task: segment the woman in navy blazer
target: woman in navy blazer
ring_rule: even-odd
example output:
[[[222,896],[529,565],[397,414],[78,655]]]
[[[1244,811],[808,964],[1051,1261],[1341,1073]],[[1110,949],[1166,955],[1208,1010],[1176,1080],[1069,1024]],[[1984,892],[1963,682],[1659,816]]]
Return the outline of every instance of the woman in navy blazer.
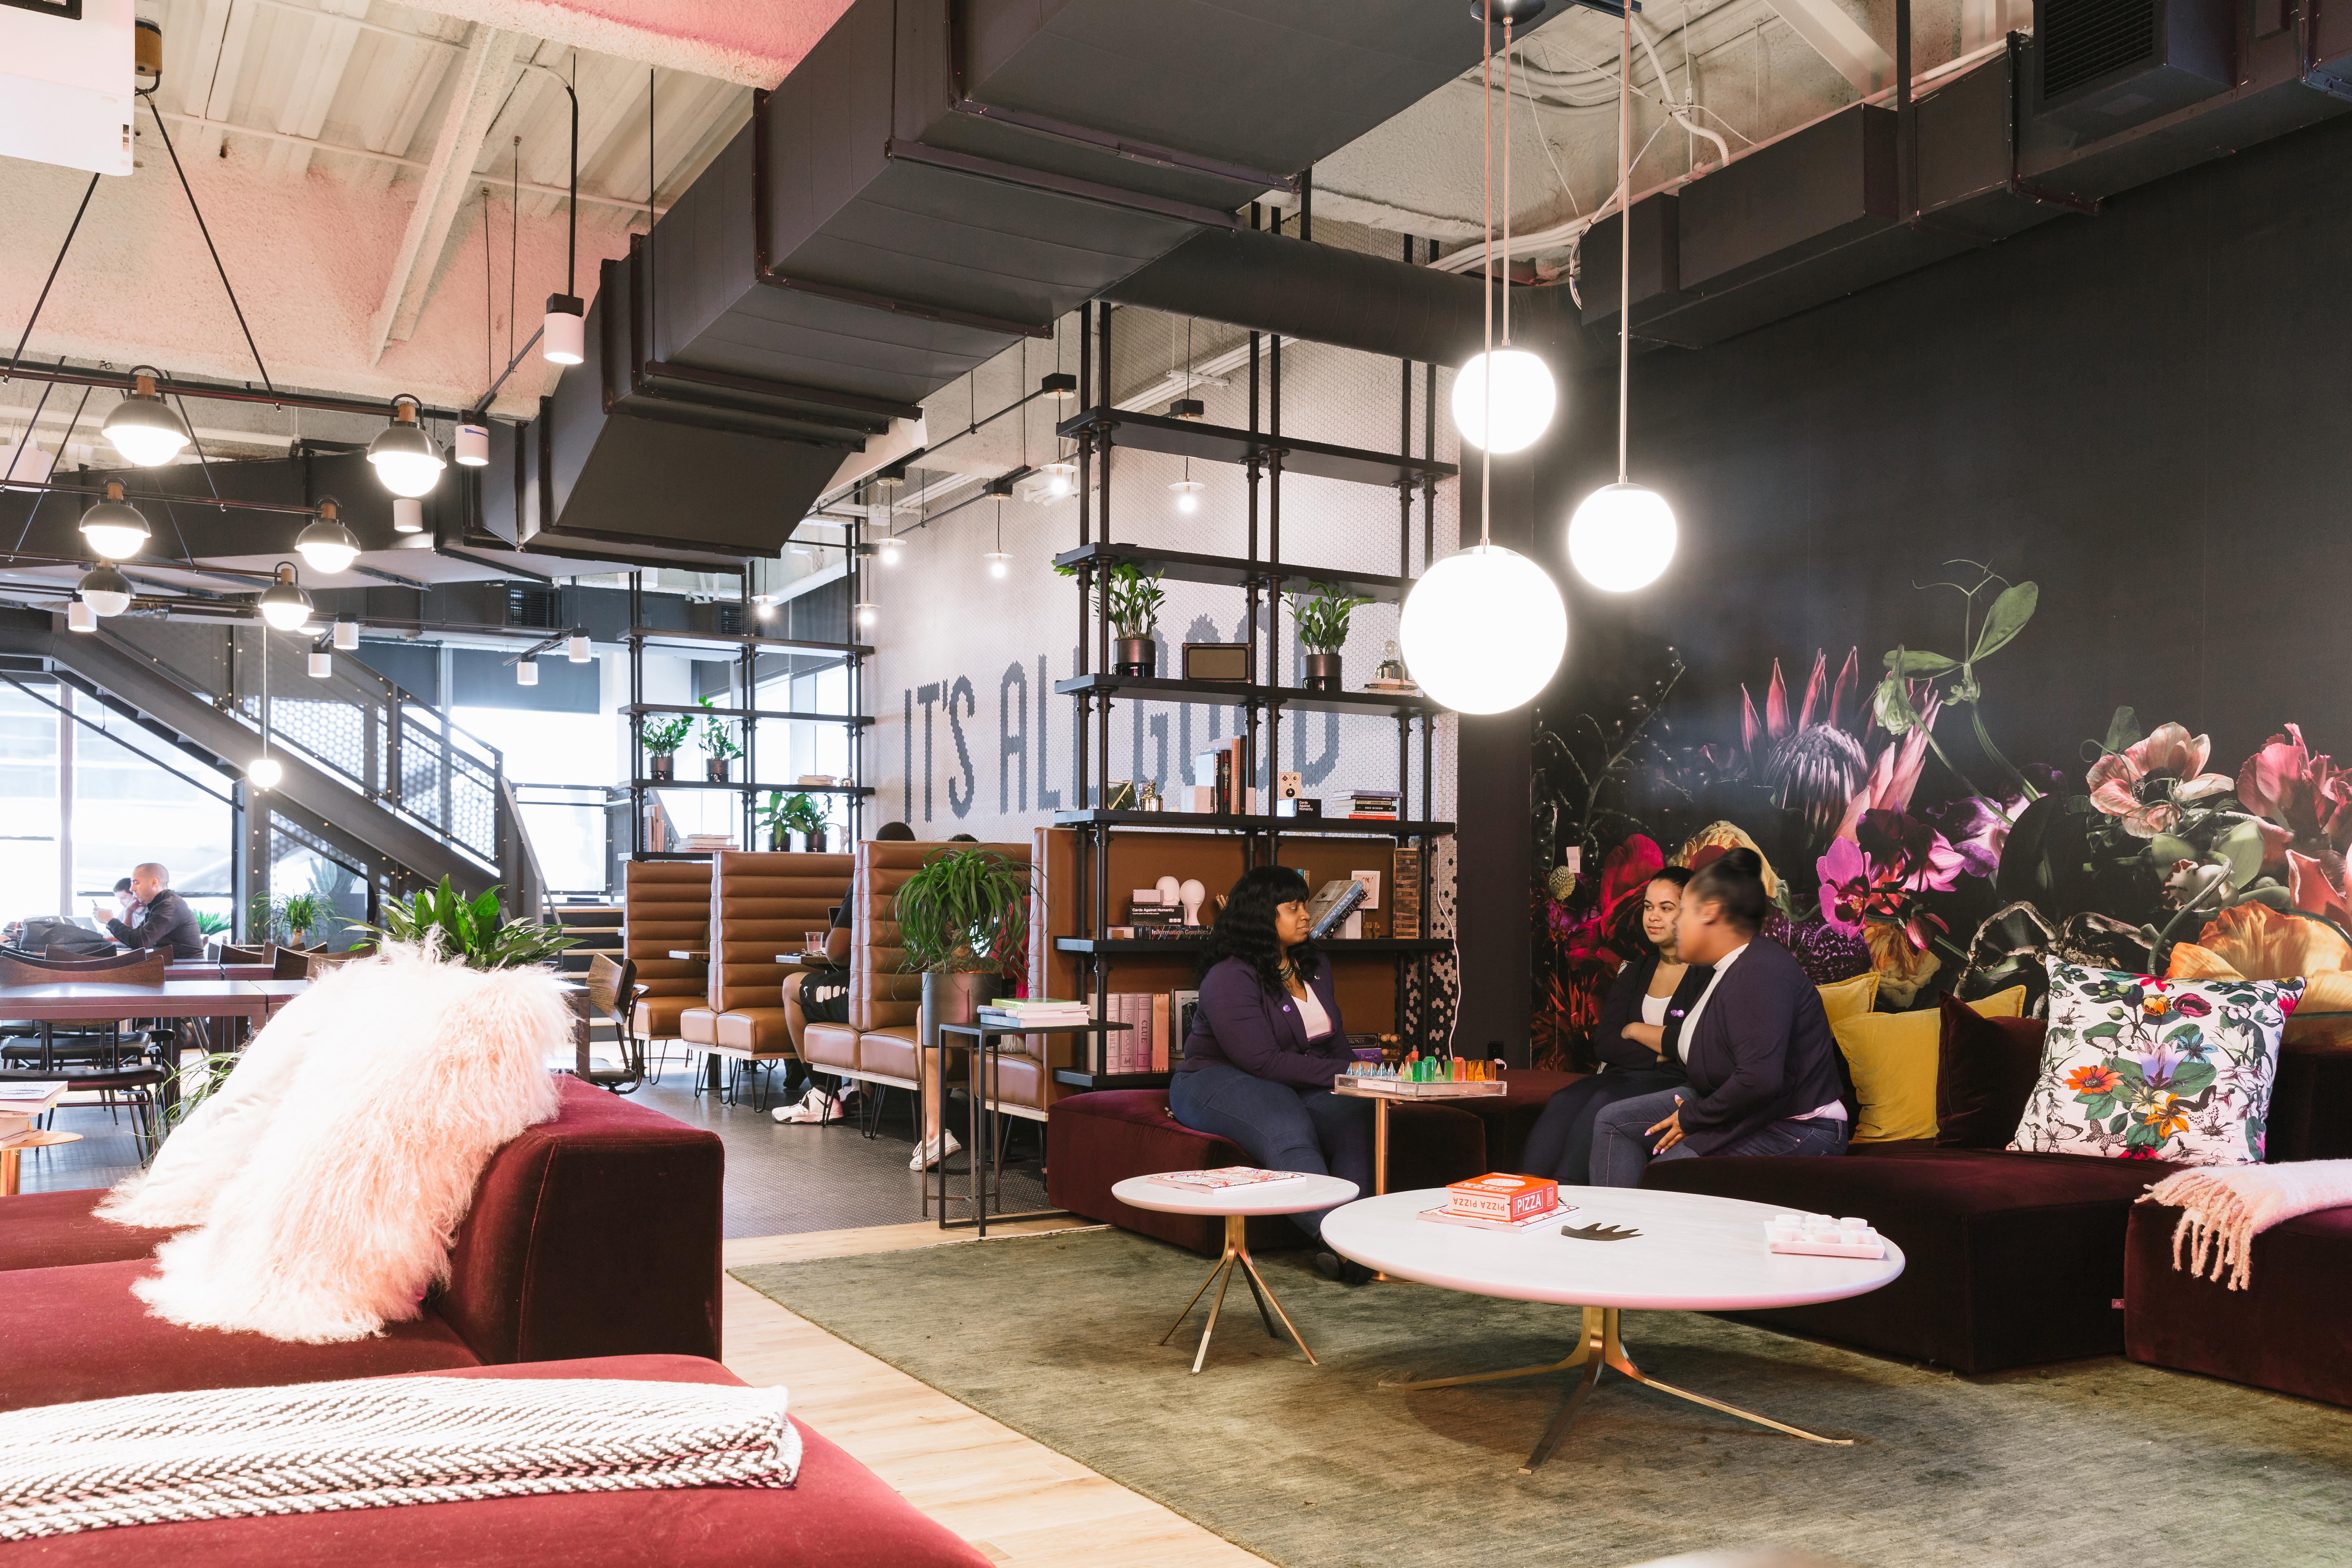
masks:
[[[1198,1008],[1168,1096],[1172,1114],[1182,1125],[1229,1139],[1263,1168],[1339,1175],[1368,1193],[1371,1185],[1370,1104],[1332,1093],[1332,1079],[1352,1058],[1333,987],[1330,963],[1309,942],[1308,886],[1300,872],[1282,867],[1257,867],[1244,873],[1229,894],[1204,950]],[[1316,1266],[1331,1278],[1360,1284],[1370,1271],[1325,1249],[1317,1251]],[[1324,1210],[1290,1216],[1317,1243]]]
[[[1684,867],[1665,867],[1643,889],[1642,927],[1652,951],[1621,967],[1601,1005],[1593,1037],[1601,1068],[1554,1093],[1528,1136],[1522,1158],[1522,1173],[1574,1186],[1589,1184],[1596,1114],[1608,1104],[1678,1087],[1688,1081],[1677,1047],[1683,1019],[1712,974],[1706,966],[1685,963],[1677,950],[1676,922],[1685,889],[1693,873]]]
[[[1637,1186],[1651,1160],[1697,1156],[1843,1154],[1848,1129],[1834,1042],[1817,989],[1791,954],[1758,932],[1767,903],[1756,852],[1740,847],[1706,866],[1689,882],[1677,923],[1679,950],[1693,962],[1709,964],[1715,973],[1685,1020],[1680,1044],[1689,1086],[1616,1102],[1598,1112],[1591,1167],[1594,1185]]]

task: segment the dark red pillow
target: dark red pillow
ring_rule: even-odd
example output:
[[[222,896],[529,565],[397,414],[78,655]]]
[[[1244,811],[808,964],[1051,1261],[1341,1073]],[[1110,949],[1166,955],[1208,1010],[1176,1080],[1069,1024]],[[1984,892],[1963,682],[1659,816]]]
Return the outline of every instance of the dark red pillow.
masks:
[[[2046,1024],[2038,1018],[1984,1017],[1947,993],[1940,997],[1941,1021],[1937,1085],[1937,1147],[2005,1149],[2014,1135],[2039,1076]]]

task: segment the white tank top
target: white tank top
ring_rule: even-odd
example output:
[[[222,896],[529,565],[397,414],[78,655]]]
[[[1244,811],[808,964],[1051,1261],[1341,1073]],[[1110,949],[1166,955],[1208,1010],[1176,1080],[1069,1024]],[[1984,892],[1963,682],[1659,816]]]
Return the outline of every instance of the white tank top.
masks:
[[[1671,996],[1653,996],[1645,994],[1641,1005],[1642,1021],[1645,1026],[1661,1026],[1665,1023]]]
[[[1328,1036],[1332,1031],[1331,1023],[1313,988],[1309,986],[1302,997],[1297,998],[1301,1022],[1307,1038],[1310,1042]]]

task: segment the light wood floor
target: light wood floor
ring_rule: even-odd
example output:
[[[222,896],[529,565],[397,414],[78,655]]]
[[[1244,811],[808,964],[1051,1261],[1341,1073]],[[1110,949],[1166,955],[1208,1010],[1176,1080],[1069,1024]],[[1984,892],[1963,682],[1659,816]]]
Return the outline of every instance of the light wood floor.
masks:
[[[751,1384],[789,1386],[792,1411],[871,1469],[920,1510],[964,1538],[993,1562],[1022,1568],[1242,1568],[1263,1561],[1169,1510],[903,1373],[782,1308],[730,1277],[723,1283],[723,1360]],[[967,1238],[943,1243],[936,1224],[916,1224],[729,1241],[723,1245],[727,1268],[945,1245],[990,1245]],[[1018,1222],[995,1228],[1011,1235],[1066,1227],[1066,1220]]]

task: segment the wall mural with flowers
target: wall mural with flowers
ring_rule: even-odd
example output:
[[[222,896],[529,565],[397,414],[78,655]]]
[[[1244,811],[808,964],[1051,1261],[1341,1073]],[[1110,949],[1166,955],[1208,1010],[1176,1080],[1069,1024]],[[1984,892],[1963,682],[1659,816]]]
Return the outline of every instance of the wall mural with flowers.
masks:
[[[1881,1008],[1933,1007],[1943,991],[1971,1000],[2023,983],[2032,1013],[2042,1008],[2049,960],[2138,973],[2229,981],[2308,976],[2307,1010],[2352,1011],[2352,903],[2345,855],[2352,841],[2352,773],[2315,753],[2293,721],[2229,771],[2215,765],[2209,737],[2118,706],[2074,759],[2011,761],[1997,735],[2003,709],[2023,706],[2040,676],[2002,655],[2043,608],[2039,585],[1964,559],[1943,563],[1916,588],[1949,617],[1951,639],[1934,647],[1819,649],[1787,660],[1808,674],[1793,691],[1780,658],[1755,685],[1740,684],[1736,733],[1706,733],[1704,714],[1676,700],[1687,672],[1672,647],[1640,691],[1606,711],[1541,720],[1536,738],[1536,990],[1531,1056],[1538,1066],[1589,1067],[1591,1027],[1614,970],[1639,952],[1642,889],[1663,865],[1701,866],[1736,843],[1759,851],[1775,907],[1763,933],[1788,947],[1821,984],[1876,971]]]

